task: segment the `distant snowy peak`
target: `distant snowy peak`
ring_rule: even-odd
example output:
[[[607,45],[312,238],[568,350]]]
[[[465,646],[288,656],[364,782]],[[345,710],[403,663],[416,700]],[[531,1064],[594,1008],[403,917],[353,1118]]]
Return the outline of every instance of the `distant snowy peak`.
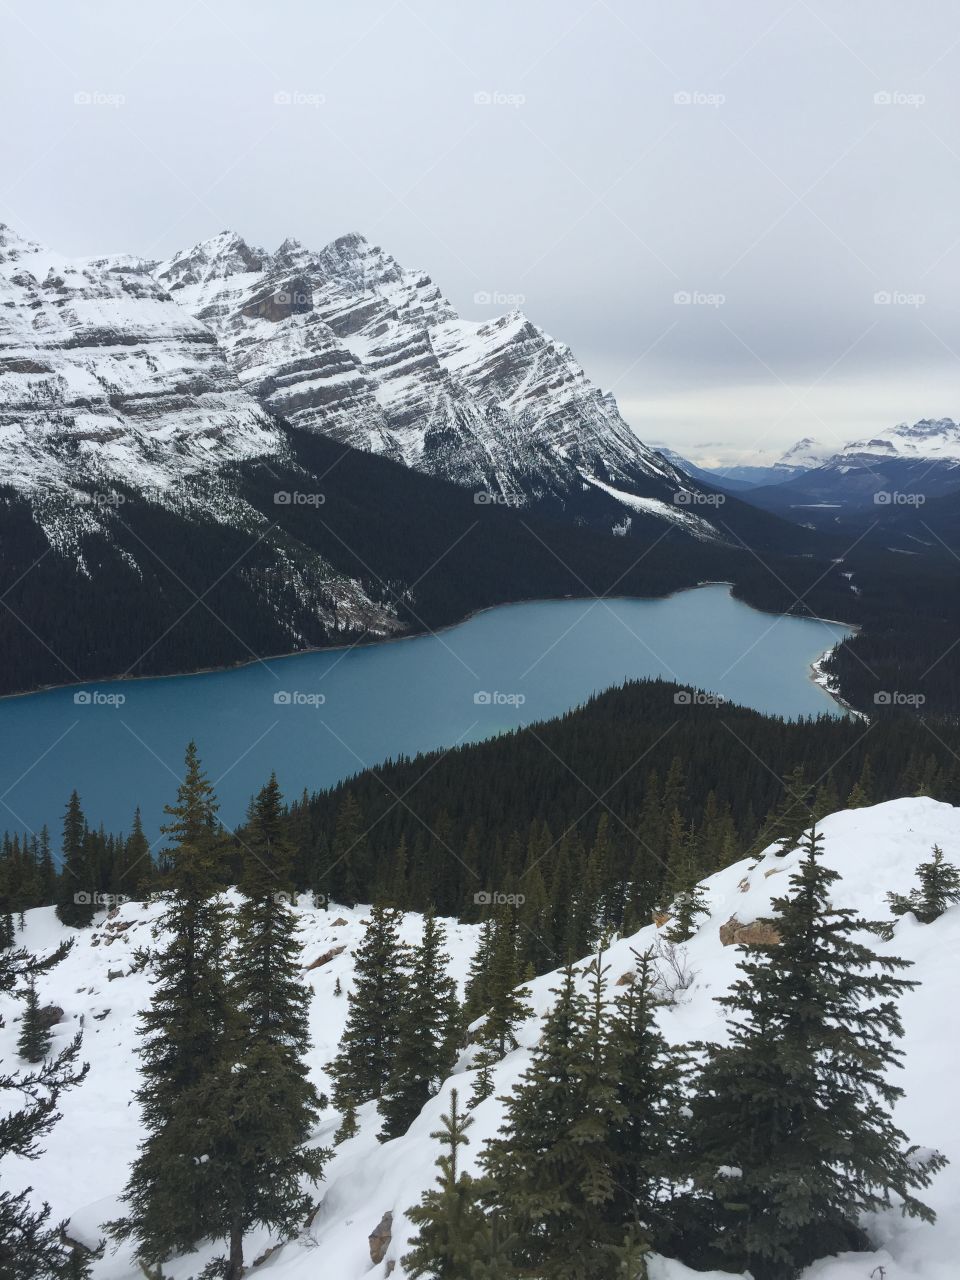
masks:
[[[913,424],[901,423],[870,439],[853,442],[845,446],[838,457],[847,459],[851,456],[862,455],[909,460],[960,461],[960,424],[949,418],[939,419],[922,419]]]
[[[791,470],[808,470],[819,466],[834,453],[834,449],[821,443],[812,437],[805,437],[796,443],[779,458],[774,466]]]
[[[581,486],[580,469],[606,480],[640,480],[676,489],[670,467],[641,443],[621,417],[614,396],[595,387],[569,350],[517,311],[483,323],[463,320],[426,272],[403,268],[392,256],[357,233],[345,234],[316,252],[289,238],[273,254],[249,248],[238,235],[226,232],[155,266],[156,278],[185,309],[215,330],[238,379],[263,405],[303,429],[320,431],[359,448],[386,454],[410,466],[468,486],[527,501],[547,496],[562,500]]]

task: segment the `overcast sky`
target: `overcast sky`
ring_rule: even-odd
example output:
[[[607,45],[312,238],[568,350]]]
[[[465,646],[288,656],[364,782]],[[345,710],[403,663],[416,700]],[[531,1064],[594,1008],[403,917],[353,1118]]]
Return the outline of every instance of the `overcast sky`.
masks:
[[[482,5],[432,0],[1,0],[0,95],[3,111],[0,217],[23,234],[79,256],[121,250],[162,257],[228,227],[271,249],[290,234],[316,248],[347,230],[360,230],[407,265],[425,268],[466,317],[483,318],[520,302],[528,316],[571,346],[594,380],[614,389],[625,415],[641,436],[705,460],[781,450],[805,434],[839,442],[924,416],[958,416],[960,229],[960,9],[948,0],[909,6],[884,0],[735,0],[486,0]]]

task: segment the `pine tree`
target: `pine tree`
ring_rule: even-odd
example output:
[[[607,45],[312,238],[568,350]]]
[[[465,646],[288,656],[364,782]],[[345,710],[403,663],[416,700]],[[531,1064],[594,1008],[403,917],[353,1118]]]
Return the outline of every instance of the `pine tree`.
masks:
[[[389,1079],[379,1102],[379,1110],[384,1122],[381,1138],[385,1140],[404,1134],[430,1097],[437,1092],[455,1063],[460,1025],[460,1012],[455,982],[449,975],[450,958],[445,951],[445,932],[431,911],[425,915],[422,940],[412,951],[395,1054]]]
[[[711,1197],[717,1224],[715,1245],[734,1270],[749,1269],[757,1280],[790,1280],[802,1266],[827,1253],[863,1246],[861,1216],[888,1207],[897,1195],[904,1213],[930,1222],[934,1214],[913,1195],[944,1162],[939,1155],[921,1159],[893,1123],[889,1112],[903,1092],[886,1078],[903,1054],[895,1045],[902,1033],[896,1000],[916,984],[898,976],[908,962],[876,954],[855,936],[873,927],[852,910],[830,906],[831,887],[840,876],[822,863],[821,837],[812,831],[803,841],[803,858],[790,880],[790,895],[773,901],[780,944],[747,952],[739,967],[743,976],[719,1002],[728,1011],[729,1045],[709,1047],[694,1101],[689,1146],[696,1159],[695,1182]]]
[[[496,1049],[486,1045],[482,1047],[473,1060],[473,1066],[477,1072],[468,1106],[472,1109],[491,1096],[494,1090],[494,1085],[492,1068],[499,1059]]]
[[[18,1052],[20,1057],[31,1064],[43,1061],[48,1055],[52,1039],[49,1025],[41,1018],[39,1002],[34,980],[30,977],[24,995],[24,1010],[18,1042]]]
[[[37,866],[38,876],[38,905],[48,905],[54,903],[56,895],[57,879],[56,870],[52,854],[48,828],[45,824],[41,829],[39,837]]]
[[[574,968],[567,967],[531,1062],[507,1103],[504,1126],[483,1152],[482,1162],[486,1178],[484,1202],[516,1234],[511,1259],[517,1274],[535,1276],[540,1280],[609,1280],[615,1273],[614,1246],[623,1240],[622,1230],[612,1235],[603,1215],[614,1194],[612,1131],[622,1116],[611,1071],[604,1027],[605,971],[599,958],[591,968],[591,1001],[578,992]]]
[[[899,916],[912,912],[921,923],[928,924],[939,918],[950,906],[960,902],[960,869],[945,860],[942,848],[934,845],[931,859],[917,867],[916,872],[920,884],[906,896],[891,893],[887,895],[893,914]]]
[[[394,1068],[403,1017],[404,975],[405,955],[399,940],[400,912],[377,904],[372,909],[363,940],[356,951],[353,986],[348,996],[347,1022],[331,1072],[335,1082],[333,1101],[342,1114],[348,1108],[382,1096]]]
[[[79,1034],[65,1048],[30,1071],[7,1072],[0,1063],[0,1093],[23,1100],[20,1109],[9,1109],[0,1119],[0,1162],[9,1156],[35,1160],[41,1153],[38,1144],[61,1118],[56,1107],[61,1092],[82,1082],[89,1067],[77,1065],[81,1040]],[[6,1280],[64,1280],[85,1274],[83,1260],[78,1253],[61,1242],[59,1227],[50,1221],[50,1205],[32,1208],[28,1189],[20,1192],[0,1189],[0,1275]],[[30,985],[38,974],[48,971],[63,959],[71,947],[67,943],[42,960],[32,956],[23,949],[5,951],[0,959],[0,990],[11,991],[23,981]]]
[[[515,1029],[532,1014],[524,989],[519,986],[522,976],[519,971],[516,931],[512,917],[505,911],[495,923],[491,940],[489,966],[486,978],[486,996],[490,1003],[478,1037],[482,1042],[496,1047],[502,1059],[509,1048],[516,1048]]]
[[[154,984],[150,1008],[141,1015],[141,1082],[137,1095],[147,1136],[132,1167],[125,1194],[128,1216],[108,1226],[118,1238],[133,1238],[140,1262],[154,1267],[173,1254],[189,1251],[204,1237],[221,1238],[227,1233],[220,1165],[213,1157],[224,1138],[224,1111],[211,1103],[228,1078],[231,1064],[225,1059],[236,1039],[226,977],[227,911],[220,894],[225,841],[216,819],[217,801],[200,763],[195,744],[187,748],[185,776],[162,832],[171,838],[163,911],[156,933],[161,942],[154,959]]]
[[[504,1277],[508,1274],[496,1259],[497,1271],[489,1271],[494,1238],[480,1203],[479,1184],[471,1176],[460,1171],[458,1155],[459,1147],[470,1145],[466,1134],[474,1119],[459,1112],[457,1089],[450,1092],[450,1109],[441,1118],[442,1128],[430,1135],[442,1144],[444,1150],[436,1163],[440,1171],[435,1189],[428,1190],[417,1205],[408,1211],[409,1218],[419,1229],[411,1251],[401,1261],[412,1280],[429,1277],[433,1280],[474,1280],[486,1275]]]
[[[696,885],[691,888],[683,890],[674,900],[671,906],[672,916],[669,926],[664,933],[664,937],[671,943],[682,943],[690,940],[697,931],[697,920],[699,916],[709,914],[709,909],[702,886]]]
[[[870,756],[866,754],[859,779],[852,789],[847,799],[846,808],[868,807],[874,804],[875,785]]]
[[[64,819],[62,849],[62,866],[57,886],[56,914],[61,923],[78,928],[90,926],[95,913],[94,894],[97,888],[86,859],[87,826],[76,790],[70,796]]]
[[[320,1099],[308,1077],[305,1057],[309,1048],[308,1014],[309,994],[300,977],[300,957],[296,921],[290,909],[292,851],[284,836],[282,795],[274,775],[252,803],[242,840],[243,856],[239,886],[243,898],[235,918],[236,942],[229,996],[237,1016],[226,1084],[219,1080],[209,1102],[224,1136],[216,1158],[230,1240],[227,1280],[238,1280],[243,1270],[243,1237],[253,1226],[264,1226],[289,1238],[303,1224],[311,1199],[301,1188],[301,1178],[316,1183],[322,1176],[324,1152],[305,1146],[318,1118]]]
[[[342,900],[346,905],[353,906],[362,900],[369,901],[369,897],[365,896],[370,859],[365,821],[354,791],[348,791],[344,796],[338,812],[332,852],[333,856],[325,881],[338,900]]]
[[[683,1180],[684,1171],[677,1163],[684,1128],[683,1113],[685,1094],[682,1083],[687,1069],[686,1056],[670,1047],[656,1025],[656,1010],[662,1005],[652,950],[633,952],[636,962],[634,979],[616,999],[609,1027],[610,1072],[615,1081],[620,1114],[612,1135],[614,1190],[606,1215],[613,1230],[629,1228],[624,1257],[629,1260],[632,1248],[640,1259],[649,1247],[656,1246],[670,1233],[669,1201],[676,1183]]]
[[[465,987],[464,1016],[469,1024],[487,1009],[490,1003],[489,974],[493,945],[493,921],[489,918],[481,923],[478,945],[469,967]]]
[[[116,892],[134,900],[145,898],[149,893],[154,877],[154,866],[150,851],[150,845],[143,828],[139,805],[135,810],[130,834],[124,844],[122,860],[122,870],[116,886]]]

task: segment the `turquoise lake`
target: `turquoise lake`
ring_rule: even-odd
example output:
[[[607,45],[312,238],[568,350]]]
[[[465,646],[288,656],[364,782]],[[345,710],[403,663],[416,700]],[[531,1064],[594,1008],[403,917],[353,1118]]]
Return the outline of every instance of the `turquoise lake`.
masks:
[[[735,600],[725,585],[708,585],[658,600],[569,600],[525,603],[489,610],[441,633],[370,646],[302,654],[215,673],[69,687],[0,701],[0,827],[37,829],[46,821],[58,842],[61,816],[70,791],[77,787],[89,822],[114,830],[128,829],[135,804],[140,804],[148,833],[155,836],[166,804],[175,794],[186,742],[195,737],[229,825],[241,819],[250,796],[274,770],[288,798],[335,782],[385,758],[478,740],[532,721],[556,716],[625,679],[658,676],[720,694],[724,699],[788,718],[844,712],[811,678],[810,663],[851,631],[838,623],[763,614]]]

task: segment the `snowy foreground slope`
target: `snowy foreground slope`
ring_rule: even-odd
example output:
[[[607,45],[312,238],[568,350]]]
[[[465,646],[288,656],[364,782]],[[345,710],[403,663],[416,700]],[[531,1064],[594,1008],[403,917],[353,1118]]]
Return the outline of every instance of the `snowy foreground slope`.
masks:
[[[149,927],[156,910],[129,903],[111,920],[79,935],[72,956],[38,984],[42,1000],[64,1008],[56,1043],[63,1043],[83,1019],[84,1056],[92,1066],[85,1084],[62,1097],[63,1119],[50,1136],[44,1157],[34,1165],[10,1163],[2,1169],[7,1186],[34,1184],[36,1199],[49,1199],[57,1216],[69,1215],[76,1238],[97,1239],[97,1224],[113,1215],[139,1136],[136,1105],[130,1098],[136,1082],[136,1013],[149,997],[147,974],[130,972],[134,949],[150,945]],[[953,1161],[923,1196],[939,1215],[933,1228],[890,1213],[868,1225],[881,1251],[824,1260],[805,1271],[805,1280],[864,1280],[881,1264],[887,1280],[954,1280],[960,1249],[960,1117],[956,1087],[956,997],[960,956],[960,907],[923,927],[910,915],[898,921],[892,942],[871,944],[915,962],[908,976],[923,984],[902,1001],[907,1061],[897,1080],[907,1090],[895,1119],[915,1143],[938,1147]],[[409,1228],[404,1212],[433,1180],[437,1147],[430,1138],[454,1084],[468,1097],[472,1080],[467,1051],[452,1078],[403,1137],[380,1146],[372,1104],[361,1112],[361,1133],[338,1148],[316,1193],[321,1204],[309,1228],[263,1263],[263,1273],[275,1280],[381,1280],[392,1260],[399,1279]],[[910,799],[835,814],[823,822],[827,862],[842,873],[835,900],[874,918],[888,918],[886,891],[909,892],[915,866],[939,843],[949,860],[960,861],[960,810],[928,799]],[[735,975],[737,947],[721,945],[718,929],[734,915],[744,924],[768,912],[770,897],[783,893],[797,853],[779,859],[770,850],[756,863],[741,862],[708,880],[712,911],[685,950],[693,980],[676,1007],[661,1013],[664,1032],[674,1042],[723,1037],[714,997],[723,993]],[[348,990],[354,949],[362,934],[363,908],[300,909],[305,966],[341,945],[346,950],[304,975],[312,990],[313,1075],[321,1089],[329,1084],[322,1065],[331,1059],[346,1015],[346,997],[333,994],[337,978]],[[522,1045],[496,1069],[496,1094],[477,1108],[467,1157],[476,1157],[484,1139],[498,1129],[501,1107],[497,1099],[521,1076],[540,1025],[534,1018],[521,1031]],[[21,941],[37,950],[51,947],[66,933],[49,908],[30,912]],[[657,930],[652,926],[613,944],[607,954],[612,983],[632,968],[631,950],[657,944]],[[447,922],[454,973],[462,982],[477,938],[477,927]],[[96,1264],[96,1280],[130,1280],[141,1275],[125,1246]],[[3,996],[0,1054],[9,1064],[15,1057],[17,1002]],[[393,1238],[382,1263],[372,1265],[367,1238],[388,1210],[393,1213]],[[686,1280],[696,1274],[673,1262],[656,1258],[651,1265],[652,1280]],[[529,984],[537,1015],[545,1013],[557,975],[546,975]],[[202,1252],[164,1268],[176,1280],[198,1273],[208,1255]],[[338,1118],[330,1110],[315,1139],[330,1146]],[[247,1241],[248,1263],[264,1252],[272,1242],[264,1235]],[[413,914],[404,921],[404,941],[416,941],[422,922]]]

